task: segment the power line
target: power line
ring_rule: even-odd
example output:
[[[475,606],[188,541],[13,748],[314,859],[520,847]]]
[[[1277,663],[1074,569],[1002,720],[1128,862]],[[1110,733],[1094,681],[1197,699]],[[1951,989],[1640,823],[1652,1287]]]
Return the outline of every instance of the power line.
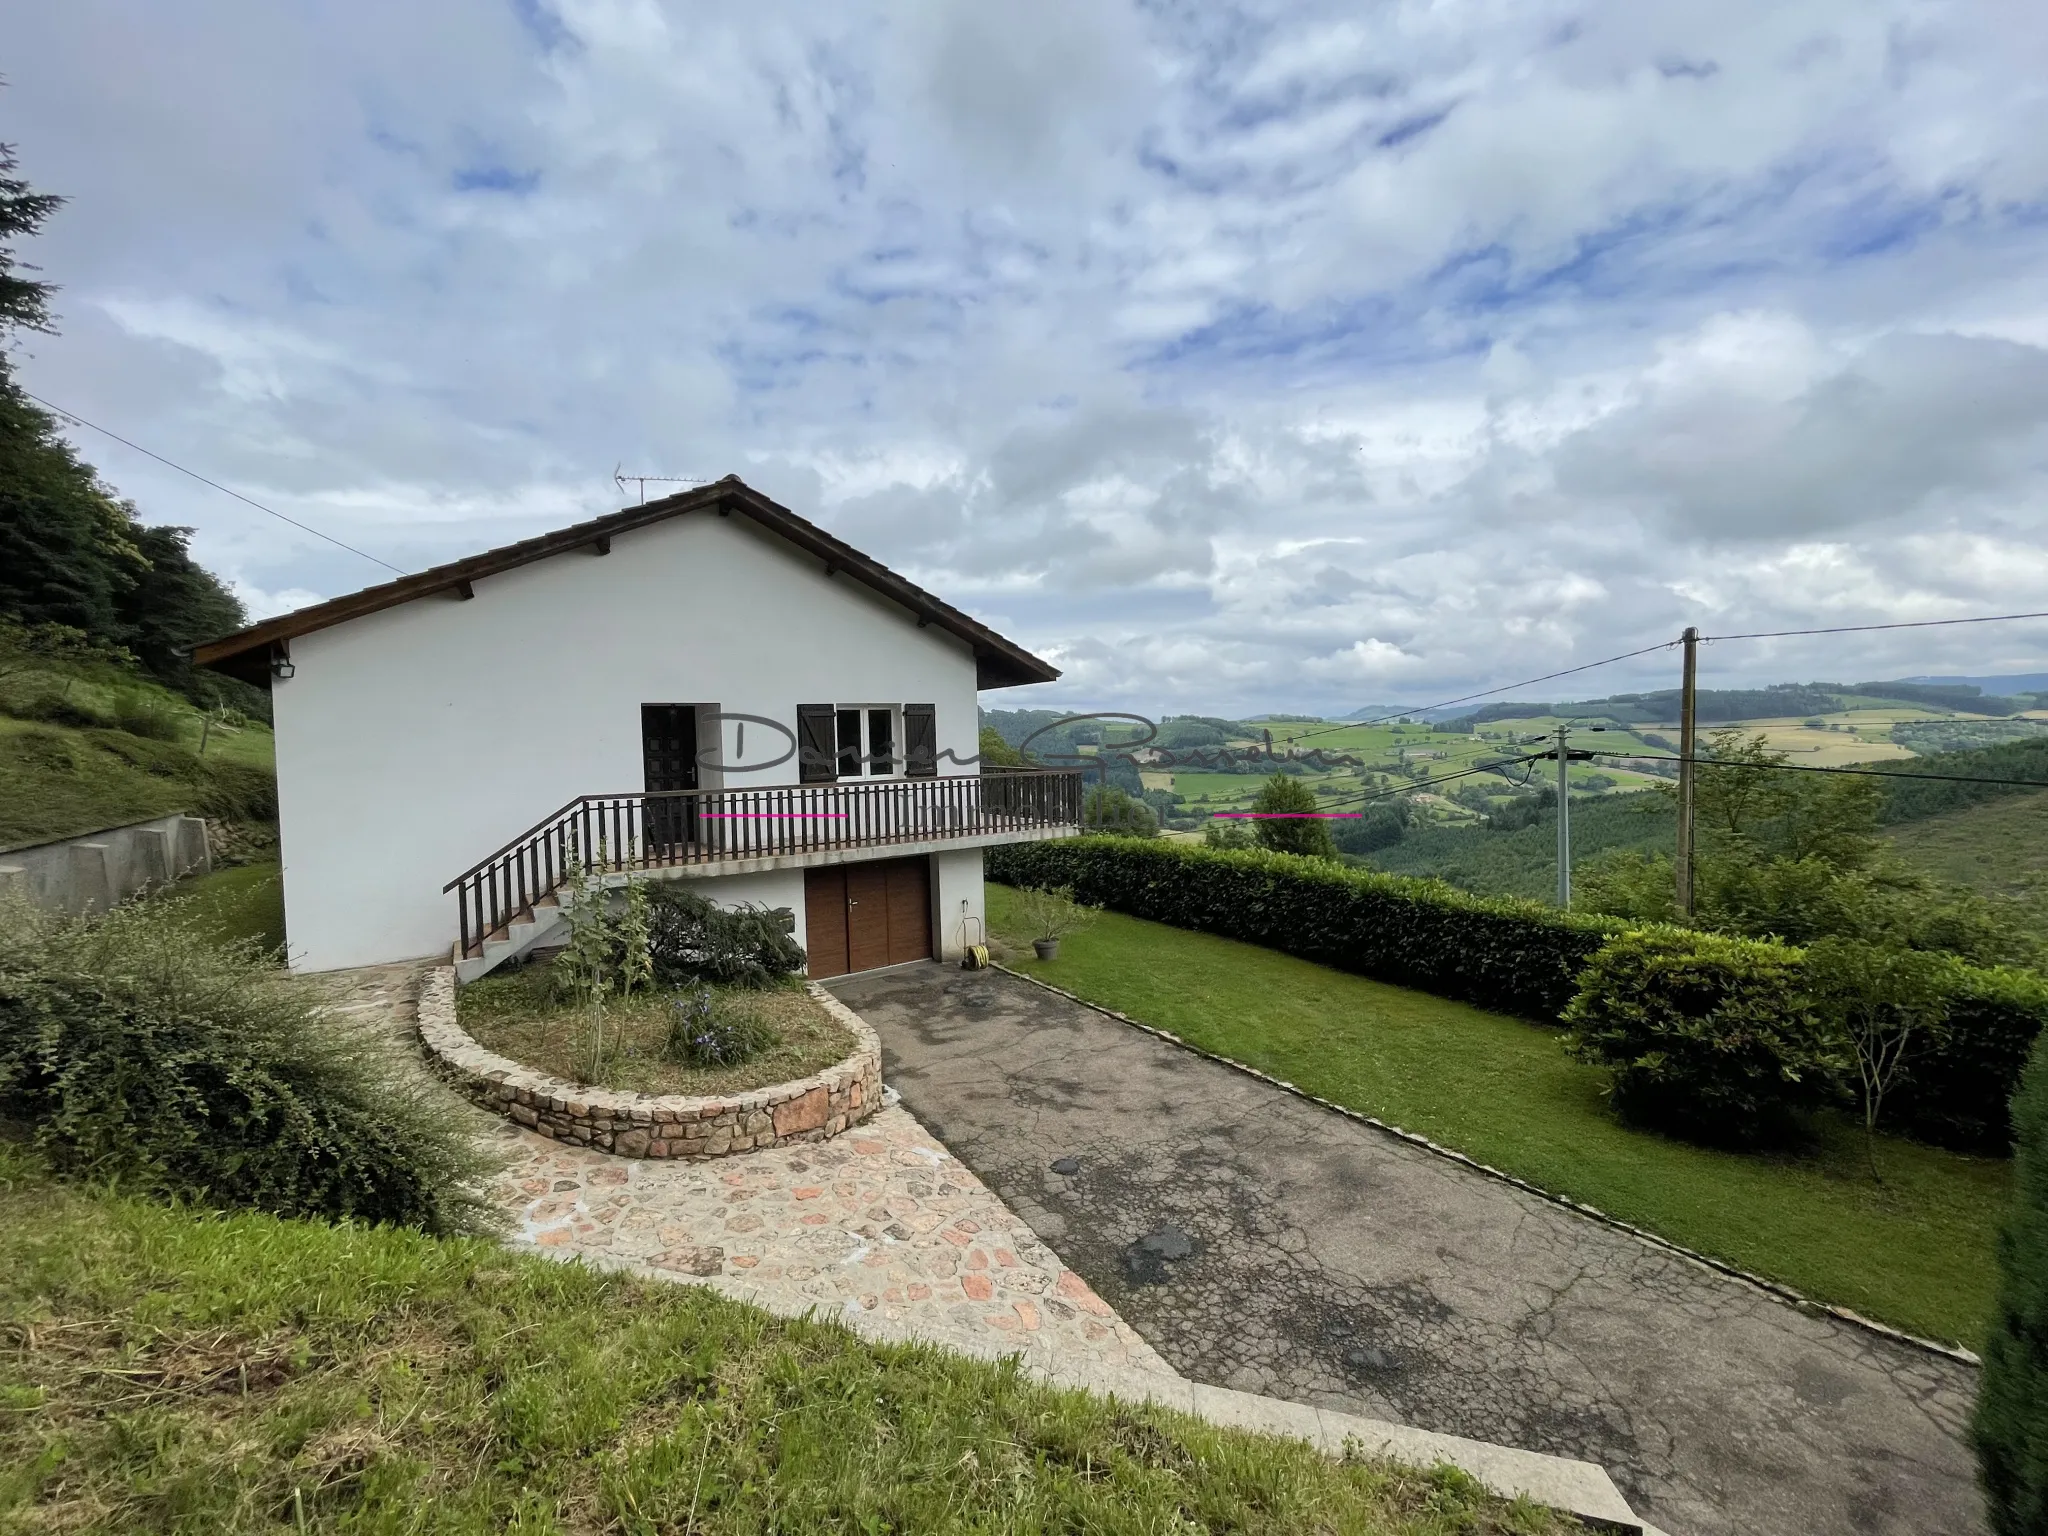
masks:
[[[64,418],[96,431],[129,448],[305,532],[402,576],[411,574],[405,570],[260,503],[249,497],[131,441],[116,433],[23,389],[21,393]]]
[[[1417,706],[1371,720],[1348,722],[1288,738],[1291,743],[1348,729],[1368,727],[1397,720],[1405,716],[1438,710],[1578,673],[1624,660],[1676,647],[1680,642],[1673,640],[1491,689],[1432,704]]]
[[[1883,623],[1701,637],[1704,641],[1738,640],[1863,632],[2048,618],[2048,612],[2026,613],[1918,621],[1900,621]]]
[[[2022,780],[1960,775],[1931,774],[1889,769],[1793,764],[1775,764],[1705,758],[1694,758],[1695,765],[1700,768],[1775,771],[1800,771],[1886,778],[1898,778],[2048,789],[2048,780]],[[1683,762],[1681,757],[1619,752],[1596,751],[1597,756],[1636,761]]]

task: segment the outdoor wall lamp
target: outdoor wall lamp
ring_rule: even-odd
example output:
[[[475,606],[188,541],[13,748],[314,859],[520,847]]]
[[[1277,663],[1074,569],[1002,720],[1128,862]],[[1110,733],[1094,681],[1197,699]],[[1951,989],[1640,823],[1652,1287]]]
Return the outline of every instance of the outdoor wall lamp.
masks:
[[[295,667],[288,654],[280,649],[273,653],[271,660],[271,673],[276,680],[287,680],[295,676]]]

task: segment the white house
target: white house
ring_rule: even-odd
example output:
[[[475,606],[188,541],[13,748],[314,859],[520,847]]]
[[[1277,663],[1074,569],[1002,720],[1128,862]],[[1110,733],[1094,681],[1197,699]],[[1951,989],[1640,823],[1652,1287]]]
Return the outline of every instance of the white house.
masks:
[[[691,878],[716,902],[790,908],[815,977],[959,952],[983,915],[982,848],[1072,833],[1080,817],[1077,773],[980,771],[977,691],[1055,679],[1056,669],[732,477],[722,481],[310,607],[196,649],[197,662],[271,689],[274,706],[287,935],[294,968],[313,971],[453,952],[468,977],[545,940],[560,920],[553,898],[571,857],[624,878]]]

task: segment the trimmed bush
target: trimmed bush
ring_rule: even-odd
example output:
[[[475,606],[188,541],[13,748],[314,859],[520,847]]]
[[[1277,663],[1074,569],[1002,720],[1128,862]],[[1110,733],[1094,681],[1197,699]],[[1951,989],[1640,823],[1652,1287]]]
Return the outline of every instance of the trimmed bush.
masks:
[[[1578,1032],[1577,1054],[1616,1070],[1615,1107],[1635,1123],[1739,1144],[1783,1125],[1788,1114],[1831,1097],[1852,1102],[1856,1096],[1854,1064],[1844,1045],[1815,1045],[1825,1032],[1826,998],[1814,999],[1803,950],[1776,943],[1656,927],[1618,937],[1594,959],[1564,1020]],[[1912,1049],[1885,1103],[1883,1128],[1956,1149],[2002,1157],[2012,1146],[2008,1107],[2033,1043],[2048,1023],[2048,981],[2031,972],[1973,967],[1957,961],[1940,966],[1943,1024]],[[1722,1102],[1755,1095],[1753,1115]],[[1681,1103],[1687,1082],[1694,1086],[1691,1107]]]
[[[1996,1156],[2006,1155],[2014,1145],[2011,1106],[2034,1043],[2048,1025],[2048,981],[2037,973],[2009,968],[1978,968],[1960,964],[1953,968],[1945,1026],[1935,1050],[1909,1061],[1903,1079],[1886,1104],[1888,1124],[1923,1140],[1950,1148]]]
[[[217,1207],[251,1207],[279,1214],[400,1223],[442,1234],[485,1228],[484,1207],[469,1188],[489,1171],[460,1106],[407,1062],[397,1045],[325,1010],[317,986],[265,965],[255,945],[217,947],[191,919],[163,902],[127,906],[101,918],[60,922],[16,902],[0,913],[0,1117],[26,1123],[52,1167],[75,1175],[106,1177]]]
[[[1999,1242],[2001,1287],[1986,1347],[1973,1428],[1991,1527],[1996,1536],[2031,1536],[2048,1529],[2048,1035],[2037,1045],[2011,1110],[2016,1140],[2013,1196]]]
[[[1268,947],[1333,968],[1544,1021],[1554,1021],[1577,990],[1576,977],[1605,941],[1626,926],[1615,919],[1564,912],[1532,902],[1474,897],[1436,882],[1394,877],[1285,854],[1207,848],[1148,840],[1088,836],[987,850],[987,877],[1014,886],[1071,887],[1081,903]]]
[[[1714,1143],[1749,1146],[1788,1138],[1799,1111],[1815,1108],[1833,1095],[1843,1060],[1803,997],[1801,952],[1782,945],[1674,930],[1649,930],[1624,934],[1603,947],[1585,970],[1579,992],[1564,1013],[1572,1055],[1612,1071],[1612,1103],[1622,1119],[1637,1126]]]
[[[766,987],[794,973],[805,964],[805,951],[793,938],[791,916],[786,909],[772,910],[760,907],[720,908],[680,881],[649,883],[649,950],[656,982],[667,987],[703,982],[732,986]]]

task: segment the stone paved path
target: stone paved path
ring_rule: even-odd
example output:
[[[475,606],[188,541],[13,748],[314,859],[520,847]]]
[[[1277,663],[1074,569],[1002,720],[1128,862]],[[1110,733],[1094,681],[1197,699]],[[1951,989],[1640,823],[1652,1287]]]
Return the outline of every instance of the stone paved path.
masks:
[[[824,1142],[704,1161],[649,1161],[571,1147],[476,1110],[480,1132],[508,1162],[491,1195],[512,1220],[511,1241],[549,1253],[687,1278],[786,1315],[809,1309],[847,1322],[871,1337],[927,1339],[981,1355],[1019,1354],[1026,1364],[1071,1378],[1134,1372],[1174,1375],[1154,1351],[906,1110],[884,1109],[855,1131]],[[409,1041],[424,962],[333,973],[336,1007],[382,1021]]]
[[[886,1077],[909,1108],[1180,1371],[1199,1381],[1604,1465],[1637,1511],[1675,1536],[1975,1536],[1983,1522],[1963,1433],[1976,1384],[1971,1367],[1794,1309],[1752,1288],[1185,1051],[1014,977],[926,965],[831,984],[882,1036]]]
[[[726,1294],[786,1313],[809,1307],[883,1337],[919,1337],[980,1353],[1016,1353],[1040,1369],[1081,1359],[1112,1369],[1170,1371],[1145,1342],[904,1110],[884,1109],[858,1129],[826,1142],[697,1162],[638,1161],[571,1147],[507,1125],[494,1138],[512,1162],[493,1195],[516,1219],[515,1240],[560,1254],[601,1257],[709,1282]]]

